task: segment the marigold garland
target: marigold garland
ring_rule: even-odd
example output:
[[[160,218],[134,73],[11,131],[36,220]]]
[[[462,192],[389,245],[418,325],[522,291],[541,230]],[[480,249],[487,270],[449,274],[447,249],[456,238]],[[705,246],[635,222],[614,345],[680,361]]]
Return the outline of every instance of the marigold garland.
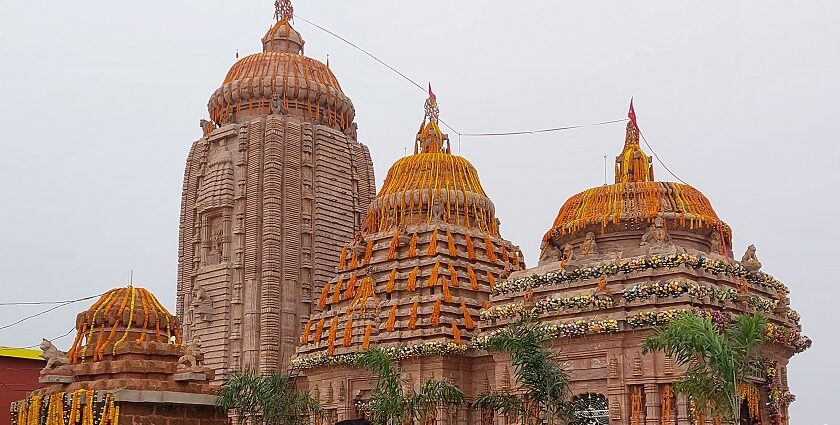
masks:
[[[409,276],[406,284],[406,288],[407,290],[412,292],[414,291],[416,287],[416,283],[417,275],[419,271],[419,267],[415,265],[415,267],[409,274]]]
[[[395,287],[395,279],[397,270],[395,266],[390,273],[388,282],[386,288],[386,292],[388,293],[392,293]]]
[[[475,249],[474,251],[474,245],[471,237],[467,234],[466,236],[465,234],[467,253],[468,253],[468,257],[471,261],[476,259]]]
[[[663,254],[653,256],[624,259],[612,262],[606,262],[570,271],[561,270],[540,275],[529,276],[515,279],[509,279],[499,283],[493,290],[494,295],[522,291],[547,285],[556,285],[569,283],[574,281],[592,279],[650,269],[671,268],[684,266],[716,274],[742,278],[753,284],[775,289],[780,299],[786,298],[790,290],[782,283],[770,275],[762,272],[750,273],[738,263],[732,264],[722,260],[717,260],[709,257],[686,254]]]
[[[393,260],[395,257],[397,249],[399,243],[400,229],[401,228],[397,227],[392,238],[390,242],[389,249],[387,256],[387,260]]]
[[[409,257],[415,257],[416,255],[417,235],[415,232],[410,239],[408,254]]]
[[[463,315],[466,329],[471,330],[474,328],[474,322],[472,318],[469,310],[465,304],[462,300],[460,304]]]
[[[435,229],[432,234],[431,237],[429,247],[428,245],[427,255],[431,256],[436,255],[437,251],[437,241],[438,231],[439,230]]]
[[[451,325],[452,330],[453,334],[453,338],[456,344],[462,344],[462,340],[460,334],[460,332],[456,323],[454,321]]]
[[[397,306],[395,303],[390,310],[389,314],[389,318],[386,324],[386,328],[389,332],[393,332],[395,327],[396,317]]]
[[[341,295],[343,284],[343,279],[339,279],[339,280],[334,288],[334,294],[333,292],[332,302],[333,304],[337,304],[341,299]]]
[[[503,262],[508,263],[510,259],[510,255],[506,244],[504,243],[502,243],[502,258]]]
[[[351,259],[349,267],[350,270],[354,270],[354,269],[358,268],[358,256],[354,251],[351,256]]]
[[[367,243],[364,260],[364,265],[370,264],[371,258],[372,260],[373,246],[374,244],[372,240],[371,240],[367,242]]]
[[[312,323],[311,319],[306,322],[300,339],[300,344],[303,345],[307,344],[310,335]]]
[[[335,340],[337,331],[337,327],[338,317],[334,316],[331,321],[328,337],[328,347],[327,351],[328,355],[332,355],[334,351],[335,345]]]
[[[490,235],[485,235],[484,238],[486,255],[489,261],[495,263],[497,259],[495,252],[495,248],[489,236]]]
[[[312,342],[316,344],[320,343],[323,335],[323,329],[325,325],[325,318],[322,318],[317,324],[315,328],[315,331]]]
[[[345,327],[343,337],[343,346],[348,347],[352,344],[352,330],[353,320],[352,316],[348,318]]]
[[[440,299],[436,300],[436,301],[434,305],[432,314],[431,319],[431,323],[436,326],[438,326],[440,322],[439,321],[440,315],[441,301]]]
[[[444,297],[444,301],[448,303],[450,303],[454,300],[449,289],[448,281],[445,276],[441,276],[440,281],[441,279],[442,285],[442,290]]]
[[[415,301],[412,306],[412,307],[409,318],[408,324],[408,328],[412,330],[416,328],[417,316],[418,312],[419,302]]]
[[[428,287],[433,287],[437,284],[440,266],[440,260],[436,261],[433,267],[432,268],[431,274],[427,284]]]
[[[370,340],[372,329],[372,325],[367,323],[366,327],[363,340],[362,349],[366,349],[365,350],[369,348]]]
[[[460,284],[457,271],[451,262],[450,262],[448,266],[450,279],[453,287],[460,287]]]
[[[480,287],[479,286],[476,274],[472,267],[468,265],[467,269],[468,275],[470,279],[470,284],[472,289],[476,290]]]
[[[347,284],[347,287],[344,293],[344,299],[347,300],[352,299],[354,296],[356,288],[357,277],[355,273],[353,273]]]
[[[347,248],[348,247],[344,246],[341,251],[340,256],[338,268],[340,270],[344,270],[346,266],[347,254]]]
[[[450,255],[454,257],[458,254],[457,253],[455,241],[453,235],[450,230],[447,229],[448,250]]]
[[[323,288],[318,303],[319,307],[324,308],[326,308],[327,301],[329,296],[330,287],[330,283],[326,283]]]
[[[489,270],[486,272],[488,281],[490,287],[493,288],[495,287],[495,277]]]

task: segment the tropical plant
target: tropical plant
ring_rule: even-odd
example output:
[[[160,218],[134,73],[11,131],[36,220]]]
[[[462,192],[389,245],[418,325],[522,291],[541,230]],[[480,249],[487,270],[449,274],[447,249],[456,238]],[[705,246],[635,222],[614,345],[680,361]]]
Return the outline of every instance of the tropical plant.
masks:
[[[531,425],[550,423],[564,423],[573,418],[573,410],[570,402],[569,379],[568,375],[558,362],[553,352],[544,346],[546,338],[539,325],[528,319],[521,319],[491,337],[488,342],[488,350],[505,353],[509,356],[514,370],[515,379],[520,391],[498,390],[486,392],[479,395],[473,404],[475,408],[491,409],[509,417],[520,417],[524,424]]]
[[[740,401],[737,389],[737,384],[752,376],[760,375],[760,358],[757,351],[764,342],[764,332],[767,321],[762,314],[742,315],[736,316],[733,321],[721,331],[711,320],[694,314],[684,313],[673,320],[664,328],[657,329],[655,334],[647,338],[643,344],[643,352],[662,351],[687,368],[674,385],[675,391],[685,395],[694,403],[695,411],[734,420],[737,424],[740,420]]]
[[[443,406],[459,406],[465,404],[465,398],[463,392],[451,382],[445,379],[431,379],[423,383],[418,390],[403,388],[403,379],[401,370],[393,365],[391,357],[383,349],[372,349],[361,353],[357,360],[357,365],[373,373],[377,379],[377,384],[371,395],[371,401],[367,407],[372,422],[377,425],[404,425],[418,422],[423,425],[437,408]]]
[[[231,375],[218,390],[218,398],[217,405],[226,411],[233,412],[243,424],[247,420],[254,424],[267,425],[308,425],[310,415],[322,415],[322,410],[319,404],[308,394],[294,387],[289,375],[280,373],[262,376],[250,371],[248,372],[237,372]]]

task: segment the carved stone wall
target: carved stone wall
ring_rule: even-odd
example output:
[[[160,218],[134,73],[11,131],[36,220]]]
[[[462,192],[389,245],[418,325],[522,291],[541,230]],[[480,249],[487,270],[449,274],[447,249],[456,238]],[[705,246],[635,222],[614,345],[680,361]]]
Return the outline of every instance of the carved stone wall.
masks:
[[[323,125],[284,115],[271,115],[242,123],[233,123],[217,129],[194,143],[187,160],[183,188],[179,244],[177,314],[184,324],[184,337],[199,336],[203,342],[208,366],[215,370],[218,383],[230,370],[254,368],[264,373],[281,368],[294,352],[302,322],[307,322],[312,311],[313,283],[335,272],[334,262],[344,242],[352,237],[358,229],[360,216],[372,198],[374,188],[372,164],[367,148],[343,133]]]

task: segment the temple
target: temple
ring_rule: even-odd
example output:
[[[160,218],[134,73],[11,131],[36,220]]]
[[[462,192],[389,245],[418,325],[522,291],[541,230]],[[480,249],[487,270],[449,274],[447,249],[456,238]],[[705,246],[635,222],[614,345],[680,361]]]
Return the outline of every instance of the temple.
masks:
[[[78,314],[76,322],[76,336],[69,352],[63,353],[46,340],[40,345],[47,365],[40,373],[40,382],[45,386],[11,405],[11,424],[16,425],[96,425],[151,424],[192,425],[196,424],[223,425],[228,423],[227,414],[216,408],[216,388],[209,383],[213,378],[213,370],[204,367],[200,341],[183,344],[179,321],[167,311],[153,294],[142,288],[128,286],[108,291],[86,310]]]
[[[308,321],[322,284],[333,276],[341,245],[355,236],[375,190],[372,162],[367,147],[357,141],[353,105],[327,66],[303,55],[304,39],[291,25],[292,5],[287,1],[276,3],[276,22],[262,38],[263,51],[238,60],[208,102],[210,120],[202,120],[203,136],[193,144],[186,165],[181,206],[177,293],[177,315],[184,325],[184,339],[201,338],[208,366],[215,370],[215,383],[221,382],[230,370],[254,369],[263,372],[284,369],[295,349],[300,325]]]
[[[641,134],[632,105],[621,151],[615,161],[615,183],[584,190],[566,200],[539,244],[539,264],[527,269],[520,248],[502,237],[494,206],[469,160],[452,153],[448,135],[441,131],[437,98],[430,88],[412,153],[394,162],[377,193],[369,150],[357,140],[353,105],[327,66],[303,55],[304,39],[292,26],[293,9],[289,0],[276,0],[276,22],[262,39],[263,51],[238,60],[208,102],[209,118],[201,121],[202,137],[192,144],[186,166],[180,215],[176,317],[171,315],[150,292],[131,286],[110,291],[77,317],[77,336],[68,354],[44,340],[43,388],[12,405],[13,424],[22,425],[157,423],[180,425],[228,423],[227,415],[215,408],[215,390],[232,371],[255,370],[262,374],[290,371],[296,384],[320,402],[326,416],[310,418],[313,425],[328,425],[368,417],[374,379],[353,363],[361,352],[377,347],[388,351],[404,372],[406,386],[417,387],[430,378],[446,378],[459,387],[470,402],[483,392],[500,390],[524,396],[507,356],[486,350],[489,339],[518,319],[531,318],[570,376],[576,425],[715,425],[721,420],[703,416],[673,387],[683,371],[677,361],[661,353],[642,353],[642,340],[680,314],[699,314],[723,330],[737,314],[760,312],[768,317],[760,373],[737,383],[743,424],[789,425],[788,406],[794,400],[787,383],[789,359],[812,344],[801,332],[800,315],[789,307],[789,288],[764,271],[753,244],[739,260],[733,256],[732,229],[717,215],[706,195],[688,184],[656,181],[652,161],[639,144]],[[427,423],[438,425],[505,425],[532,422],[482,409],[440,407]]]
[[[368,209],[360,234],[343,246],[336,263],[338,272],[323,288],[315,314],[303,327],[297,355],[291,365],[301,371],[306,384],[327,411],[327,424],[363,416],[373,383],[367,373],[351,365],[355,354],[370,347],[383,347],[397,357],[413,386],[433,376],[448,378],[473,396],[480,390],[481,377],[492,373],[488,363],[476,361],[477,351],[467,349],[478,332],[477,322],[480,311],[486,309],[494,283],[525,266],[520,249],[501,237],[493,205],[482,187],[475,169],[466,159],[451,153],[448,136],[440,131],[436,100],[430,89],[425,116],[415,140],[414,154],[398,160],[390,169],[382,187]],[[474,423],[466,410],[455,414],[460,423]]]
[[[683,372],[674,360],[661,353],[642,354],[641,344],[655,326],[663,325],[680,313],[691,313],[709,318],[723,329],[735,314],[762,312],[770,321],[765,333],[767,344],[762,350],[762,373],[738,384],[742,423],[789,424],[787,408],[793,398],[787,387],[787,363],[793,355],[809,347],[812,342],[800,333],[799,314],[789,308],[789,288],[762,270],[752,245],[739,262],[732,257],[732,229],[716,215],[708,199],[698,190],[686,184],[654,181],[652,159],[639,148],[639,131],[631,105],[630,119],[627,125],[624,148],[616,158],[615,184],[591,188],[571,197],[563,204],[552,226],[543,238],[539,266],[515,273],[494,287],[490,307],[480,313],[485,338],[523,315],[539,321],[552,347],[563,361],[571,377],[576,411],[580,414],[575,424],[720,424],[719,418],[705,418],[694,412],[688,400],[675,394],[674,383]],[[504,359],[495,363],[495,376],[509,377],[508,365]],[[496,380],[493,385],[502,387],[510,383]]]

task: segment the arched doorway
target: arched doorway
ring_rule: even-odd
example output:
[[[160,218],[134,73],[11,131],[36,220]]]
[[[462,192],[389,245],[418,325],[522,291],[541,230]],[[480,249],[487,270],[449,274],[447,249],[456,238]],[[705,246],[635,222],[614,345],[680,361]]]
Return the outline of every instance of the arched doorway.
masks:
[[[572,400],[572,404],[574,412],[574,416],[568,425],[609,425],[609,413],[608,402],[606,396],[599,394],[591,393],[587,393],[575,396]]]

